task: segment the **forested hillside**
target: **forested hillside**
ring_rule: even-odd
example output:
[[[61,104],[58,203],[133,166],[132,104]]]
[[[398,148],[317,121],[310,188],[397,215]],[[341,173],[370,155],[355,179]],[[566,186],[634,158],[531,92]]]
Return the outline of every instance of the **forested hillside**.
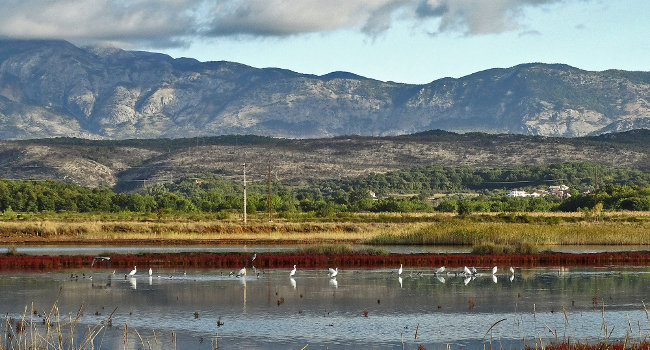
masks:
[[[338,213],[365,211],[390,212],[430,211],[455,211],[464,206],[470,211],[530,211],[575,210],[593,207],[597,200],[610,210],[650,210],[650,173],[636,170],[613,169],[589,163],[566,163],[548,166],[530,166],[512,169],[482,169],[430,167],[396,171],[385,174],[375,174],[339,180],[316,181],[306,186],[295,186],[277,181],[272,181],[271,204],[273,211],[281,213],[308,212],[321,216],[329,216]],[[179,180],[166,184],[157,184],[138,193],[117,193],[108,188],[89,188],[52,181],[18,181],[0,180],[0,210],[9,215],[14,212],[191,212],[214,213],[232,210],[239,210],[243,207],[242,184],[218,175],[207,174],[199,177]],[[558,184],[568,185],[571,198],[559,198],[555,195],[533,198],[514,198],[506,196],[507,190],[517,188],[539,189]],[[248,212],[267,211],[267,182],[257,181],[249,185],[247,203]],[[598,173],[598,197],[594,196],[593,173]],[[445,194],[441,197],[429,197],[435,194]]]

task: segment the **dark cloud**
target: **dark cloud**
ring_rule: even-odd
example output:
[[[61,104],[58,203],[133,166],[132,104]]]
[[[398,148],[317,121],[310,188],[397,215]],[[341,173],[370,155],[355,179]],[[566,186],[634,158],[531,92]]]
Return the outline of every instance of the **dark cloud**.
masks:
[[[88,43],[111,43],[122,46],[132,45],[158,47],[184,46],[199,37],[250,36],[257,37],[272,36],[279,37],[312,33],[323,33],[344,29],[356,30],[372,36],[388,30],[395,21],[410,21],[422,27],[424,31],[433,33],[454,32],[471,35],[528,29],[522,27],[524,10],[529,7],[580,0],[82,0],[5,0],[0,3],[0,36],[16,38],[40,38],[63,39]]]

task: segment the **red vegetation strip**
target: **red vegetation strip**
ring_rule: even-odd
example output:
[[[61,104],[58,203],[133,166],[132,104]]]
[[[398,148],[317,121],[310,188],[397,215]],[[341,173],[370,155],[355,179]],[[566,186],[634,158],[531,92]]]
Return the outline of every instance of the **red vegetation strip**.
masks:
[[[606,253],[572,254],[568,253],[552,253],[521,255],[483,255],[461,254],[401,254],[379,255],[351,254],[316,255],[302,254],[258,254],[254,264],[258,268],[289,268],[295,264],[303,268],[323,268],[334,266],[345,268],[360,268],[393,267],[402,264],[411,267],[432,267],[491,266],[495,265],[527,267],[544,266],[609,266],[613,265],[642,266],[650,265],[650,252],[610,252]],[[133,266],[165,268],[233,268],[247,265],[250,254],[236,253],[221,254],[201,253],[111,255],[111,268],[129,268]],[[26,255],[8,256],[0,256],[0,270],[34,270],[43,271],[78,268],[89,268],[92,260],[93,256],[32,256]],[[99,262],[95,268],[108,268],[106,262]]]

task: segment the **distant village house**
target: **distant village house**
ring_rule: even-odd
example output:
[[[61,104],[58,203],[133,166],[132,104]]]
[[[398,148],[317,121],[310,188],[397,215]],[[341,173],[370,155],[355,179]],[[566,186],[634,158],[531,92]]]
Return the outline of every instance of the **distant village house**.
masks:
[[[569,188],[568,186],[564,185],[560,185],[558,186],[549,186],[548,190],[546,191],[529,193],[525,191],[517,190],[513,190],[508,193],[508,197],[537,197],[549,195],[555,195],[561,198],[568,198],[572,196],[566,192]]]

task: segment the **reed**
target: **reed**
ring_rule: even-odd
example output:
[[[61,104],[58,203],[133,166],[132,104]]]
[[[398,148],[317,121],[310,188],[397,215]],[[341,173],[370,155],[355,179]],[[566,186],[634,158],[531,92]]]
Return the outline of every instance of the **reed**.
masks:
[[[80,307],[74,318],[70,317],[61,317],[56,302],[49,312],[43,315],[41,320],[37,320],[33,317],[37,314],[32,306],[26,307],[22,316],[18,319],[10,318],[7,314],[0,328],[4,336],[0,339],[0,350],[29,350],[34,349],[51,350],[60,350],[64,349],[77,350],[96,349],[95,338],[103,333],[106,326],[102,323],[86,328],[81,336],[75,339],[75,330],[84,307]]]
[[[589,221],[580,216],[560,214],[547,215],[520,214],[468,215],[463,218],[451,215],[433,214],[377,214],[365,213],[328,221],[291,221],[280,219],[270,222],[266,219],[253,217],[247,226],[236,220],[217,220],[213,218],[192,220],[185,216],[173,217],[162,220],[142,218],[134,220],[122,220],[112,216],[102,219],[93,220],[88,217],[36,217],[23,220],[0,220],[0,236],[8,243],[91,243],[124,244],[146,242],[150,244],[191,244],[200,241],[210,242],[304,243],[352,243],[422,245],[460,245],[473,246],[481,244],[505,245],[526,244],[539,247],[554,245],[650,245],[650,216],[614,213],[608,214],[598,221]]]
[[[554,225],[527,223],[475,222],[468,220],[456,220],[449,222],[444,222],[411,226],[402,231],[397,231],[380,233],[365,242],[369,244],[437,245],[468,245],[472,246],[482,244],[505,245],[527,244],[534,246],[573,245],[650,245],[650,223],[608,222],[585,222],[565,223]]]

